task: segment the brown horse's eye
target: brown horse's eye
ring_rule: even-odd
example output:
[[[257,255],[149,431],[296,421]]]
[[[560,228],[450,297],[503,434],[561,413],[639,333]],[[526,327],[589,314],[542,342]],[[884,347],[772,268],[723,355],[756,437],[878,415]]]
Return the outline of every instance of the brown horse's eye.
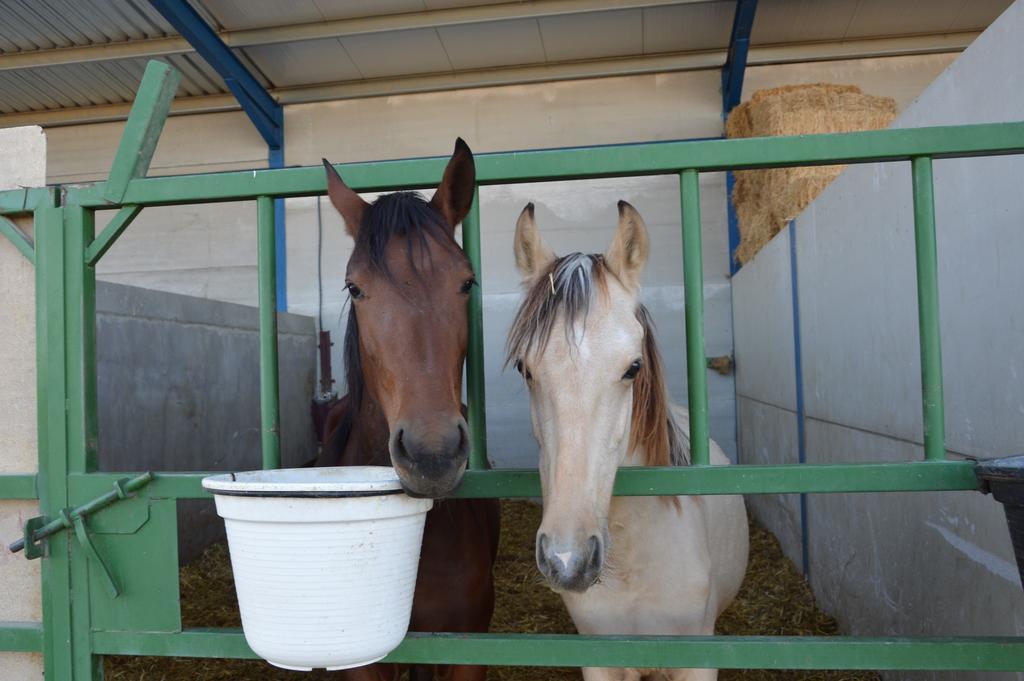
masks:
[[[517,360],[515,364],[516,370],[528,381],[532,379],[532,375],[529,371],[525,366],[521,360]]]
[[[353,299],[360,299],[365,297],[364,293],[359,287],[352,283],[347,283],[346,288],[350,294]]]
[[[474,278],[470,278],[463,283],[460,289],[460,293],[465,294],[469,294],[473,286],[477,284],[477,282]]]
[[[623,375],[623,380],[631,380],[635,378],[639,372],[642,367],[642,360],[637,358],[631,365]]]

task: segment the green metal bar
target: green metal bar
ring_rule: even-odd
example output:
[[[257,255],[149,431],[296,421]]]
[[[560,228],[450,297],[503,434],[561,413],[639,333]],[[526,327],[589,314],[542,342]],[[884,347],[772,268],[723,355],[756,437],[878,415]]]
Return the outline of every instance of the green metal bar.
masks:
[[[114,159],[108,179],[103,188],[102,197],[110,202],[120,202],[131,180],[146,175],[182,74],[163,62],[151,60],[147,65],[142,81],[137,92]]]
[[[977,490],[978,486],[974,471],[974,461],[949,461],[936,462],[837,464],[768,465],[626,468],[619,470],[613,492],[618,496],[644,496],[733,494],[839,493],[942,491]],[[535,498],[541,496],[537,470],[512,469],[468,470],[460,487],[452,496],[459,498]],[[201,488],[202,477],[216,473],[154,473],[154,480],[140,493],[153,498],[210,498],[210,494]],[[127,474],[123,473],[94,473],[70,476],[72,502],[82,503],[109,489],[112,483]]]
[[[35,264],[35,255],[34,246],[31,239],[26,235],[10,220],[0,215],[0,233],[8,239],[30,263]]]
[[[525,666],[664,667],[739,669],[848,669],[1013,671],[1024,670],[1024,637],[898,638],[761,636],[696,636],[692,637],[481,634],[409,634],[400,646],[385,659],[389,662],[433,664],[476,664]],[[239,629],[192,630],[175,633],[125,632],[93,632],[93,645],[102,654],[256,659]]]
[[[29,500],[38,499],[37,482],[37,476],[34,474],[4,474],[0,476],[0,500]]]
[[[42,652],[43,627],[41,623],[31,622],[8,622],[0,622],[0,652]]]
[[[19,188],[21,189],[0,191],[0,215],[16,215],[31,214],[39,208],[57,206],[57,191],[53,188]]]
[[[930,461],[946,459],[945,436],[943,382],[939,312],[938,274],[932,158],[926,157],[917,157],[912,160],[912,176],[915,231],[921,373],[925,458]]]
[[[467,379],[468,421],[471,446],[469,458],[469,469],[485,469],[489,467],[487,453],[486,430],[485,392],[482,287],[483,279],[481,264],[481,245],[479,207],[479,190],[476,189],[470,211],[462,225],[463,248],[470,262],[478,284],[470,290],[468,305],[468,350],[466,371]]]
[[[737,169],[907,160],[922,155],[943,158],[1024,153],[1024,122],[873,131],[841,134],[657,143],[476,155],[477,183],[492,184],[674,173],[690,167],[701,172]],[[326,193],[326,181],[321,167],[306,167],[139,179],[131,180],[122,200],[122,204],[156,205],[256,199],[263,194],[284,197],[320,195]],[[356,191],[377,191],[434,186],[441,177],[447,158],[431,158],[398,161],[346,164],[341,171],[347,182]],[[101,185],[67,187],[65,203],[107,208]],[[5,202],[0,192],[0,206]]]
[[[134,220],[142,210],[142,206],[130,205],[123,207],[106,226],[100,235],[89,244],[85,252],[86,265],[95,266],[102,256],[112,247],[114,243]]]
[[[66,430],[66,464],[68,473],[87,473],[95,469],[98,435],[98,422],[95,339],[95,270],[85,264],[85,248],[95,237],[93,210],[78,206],[64,206],[64,351],[65,393],[64,426]],[[69,571],[71,583],[71,629],[72,681],[88,681],[101,677],[98,667],[100,661],[91,654],[90,643],[91,618],[90,607],[88,555],[72,541],[68,546]],[[62,543],[72,538],[61,536],[57,541]]]
[[[270,196],[259,196],[257,203],[259,306],[260,374],[260,389],[262,464],[264,469],[281,468],[280,442],[279,383],[277,324],[275,219],[273,200]]]
[[[61,509],[69,505],[66,414],[65,353],[65,286],[64,209],[46,206],[35,212],[36,274],[37,379],[40,466],[39,477],[40,511],[44,516],[56,517]],[[41,562],[44,672],[47,679],[73,679],[72,630],[72,594],[70,570],[69,537],[63,535],[49,544],[47,557]]]
[[[68,427],[68,460],[70,472],[87,472],[95,468],[98,439],[98,421],[95,338],[95,321],[96,278],[94,268],[86,265],[84,253],[87,245],[95,239],[94,211],[69,205],[65,210],[65,245],[66,289],[65,302],[67,391],[69,402],[67,411]]]
[[[708,414],[707,375],[704,335],[704,303],[699,182],[699,175],[696,170],[686,169],[680,175],[680,194],[681,198],[686,342],[690,451],[692,465],[708,465],[710,461]]]

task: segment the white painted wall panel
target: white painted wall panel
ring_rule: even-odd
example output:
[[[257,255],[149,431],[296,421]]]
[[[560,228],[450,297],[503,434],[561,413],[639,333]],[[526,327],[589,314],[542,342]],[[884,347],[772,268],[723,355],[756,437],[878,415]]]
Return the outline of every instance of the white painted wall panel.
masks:
[[[739,395],[796,413],[796,392],[789,231],[787,227],[734,276],[732,282],[733,315],[735,327],[736,390]]]
[[[921,410],[912,206],[909,163],[851,167],[796,220],[808,459],[815,463],[913,460],[921,458]],[[848,632],[865,635],[1022,634],[1024,602],[1000,505],[978,493],[968,492],[871,495],[810,495],[809,512],[812,587],[827,611],[836,613]],[[1024,251],[1023,157],[937,161],[935,175],[941,319],[949,449],[968,456],[988,457],[1019,453],[1024,439],[1024,309],[1019,300],[1024,274],[1018,263]],[[894,126],[907,127],[1020,120],[1024,105],[1019,70],[1006,66],[1024,63],[1024,47],[1018,38],[1024,27],[1024,3],[1017,2],[903,112]],[[1022,675],[900,674],[899,679],[1010,679]],[[749,364],[740,364],[740,386],[744,385]],[[736,338],[738,355],[748,341]],[[751,333],[738,323],[737,335]],[[778,285],[765,276],[763,286]]]
[[[921,442],[920,386],[912,205],[908,163],[852,167],[796,220],[801,278],[801,308],[804,324],[804,357],[808,414],[910,441]],[[1024,438],[1024,396],[1019,377],[1024,374],[1024,311],[1016,293],[1024,288],[1024,271],[1015,264],[1016,254],[1024,253],[1024,207],[1020,203],[1024,157],[944,160],[935,164],[935,182],[944,373],[946,383],[948,444],[952,450],[983,457],[1017,453]],[[1024,63],[1024,47],[1013,36],[1024,20],[1024,7],[1017,3],[895,122],[898,127],[1019,120],[1024,103],[1020,88],[1000,86],[1003,97],[989,97],[993,85],[985,76],[1004,81],[1005,71],[992,64]]]
[[[866,636],[915,635],[1024,635],[1024,602],[1002,510],[989,498],[973,492],[951,493],[808,495],[811,583],[821,606],[828,612],[836,613],[848,632]],[[921,447],[869,433],[811,420],[807,422],[808,451],[812,461],[850,461],[905,460],[922,457]],[[949,681],[1021,679],[1024,674],[986,674],[959,672],[923,673],[901,672],[886,678]]]
[[[741,454],[741,463],[753,465],[766,464],[798,464],[797,420],[794,412],[738,395],[737,408],[739,447]],[[748,508],[756,520],[771,530],[779,540],[784,553],[800,570],[802,565],[802,534],[800,512],[800,498],[798,494],[749,495],[746,500]]]

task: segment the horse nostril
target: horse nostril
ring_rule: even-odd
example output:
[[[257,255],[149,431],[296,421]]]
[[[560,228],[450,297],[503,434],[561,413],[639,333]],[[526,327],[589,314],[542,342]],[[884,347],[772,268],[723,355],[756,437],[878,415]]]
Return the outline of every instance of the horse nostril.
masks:
[[[406,464],[410,463],[410,458],[409,453],[404,443],[404,429],[399,428],[395,433],[394,442],[392,449],[392,454],[395,459],[402,464]]]
[[[589,540],[590,555],[588,563],[588,567],[595,570],[600,568],[603,558],[602,560],[601,542],[599,537],[595,535],[592,535]]]
[[[547,557],[548,536],[542,533],[538,535],[536,551],[536,557],[538,565],[542,569],[546,568],[548,564]]]

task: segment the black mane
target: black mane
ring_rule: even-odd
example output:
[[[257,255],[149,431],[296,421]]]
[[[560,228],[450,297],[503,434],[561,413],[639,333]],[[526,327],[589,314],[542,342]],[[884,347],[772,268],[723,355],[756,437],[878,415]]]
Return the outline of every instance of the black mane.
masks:
[[[406,238],[409,258],[415,269],[414,244],[423,256],[428,253],[428,238],[433,238],[440,244],[458,248],[451,234],[451,230],[440,213],[434,208],[417,192],[406,191],[393,193],[381,196],[365,210],[357,235],[353,257],[365,257],[374,268],[390,277],[391,273],[386,261],[387,245],[393,237]]]

